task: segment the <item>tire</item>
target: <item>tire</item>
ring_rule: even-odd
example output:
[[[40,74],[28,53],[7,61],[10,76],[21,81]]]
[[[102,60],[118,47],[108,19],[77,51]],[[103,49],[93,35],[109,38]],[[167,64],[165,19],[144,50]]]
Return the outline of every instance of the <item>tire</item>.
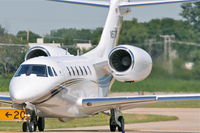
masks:
[[[24,132],[28,132],[29,131],[28,127],[27,122],[24,122],[22,125],[22,131]]]
[[[37,124],[38,123],[34,122],[34,133],[37,129]]]
[[[118,131],[120,132],[124,131],[125,127],[124,129],[124,124],[125,124],[123,116],[119,116],[118,121],[120,122],[121,126],[122,127],[118,126]]]
[[[116,125],[113,125],[112,123],[112,119],[110,117],[110,130],[111,132],[115,132],[116,130]]]
[[[25,122],[22,124],[22,131],[25,132],[31,132],[36,131],[37,126],[32,122],[29,123]]]
[[[34,127],[34,123],[32,122],[28,122],[30,123],[27,123],[29,131],[29,132],[33,132],[35,128]]]
[[[40,131],[44,131],[45,127],[45,118],[43,117],[39,117],[37,124],[38,124],[38,130]]]

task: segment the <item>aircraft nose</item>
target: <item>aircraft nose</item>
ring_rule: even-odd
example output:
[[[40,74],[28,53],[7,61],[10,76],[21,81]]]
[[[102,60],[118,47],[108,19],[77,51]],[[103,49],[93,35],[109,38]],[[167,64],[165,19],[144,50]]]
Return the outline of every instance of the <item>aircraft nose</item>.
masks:
[[[15,103],[20,103],[18,104],[23,103],[29,101],[31,97],[28,95],[30,95],[29,93],[31,90],[30,85],[29,87],[28,83],[24,82],[25,83],[20,83],[23,81],[21,80],[12,79],[10,83],[10,85],[9,89],[10,95],[12,99]]]
[[[30,102],[36,101],[35,100],[40,98],[49,92],[50,87],[48,85],[50,84],[44,84],[46,80],[38,79],[39,80],[35,79],[33,80],[26,78],[13,78],[10,83],[10,85],[9,89],[10,95],[14,103],[23,104],[21,103]]]
[[[27,97],[23,95],[25,94],[20,91],[12,91],[11,90],[10,95],[12,99],[15,103],[20,103],[18,104],[23,103],[27,101],[29,100],[26,98]],[[12,90],[17,90],[12,87],[11,88],[11,89]]]

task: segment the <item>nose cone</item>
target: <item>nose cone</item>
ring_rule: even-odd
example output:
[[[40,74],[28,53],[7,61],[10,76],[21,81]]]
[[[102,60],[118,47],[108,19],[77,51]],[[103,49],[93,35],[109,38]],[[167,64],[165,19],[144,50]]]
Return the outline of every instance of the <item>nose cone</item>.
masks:
[[[46,94],[49,93],[50,88],[48,82],[47,84],[45,83],[46,81],[45,79],[29,78],[15,78],[15,77],[11,80],[9,89],[10,95],[13,101],[14,102],[19,104],[27,102],[32,102],[40,98]]]
[[[20,87],[18,86],[14,86],[16,87],[10,87],[11,92],[10,90],[10,95],[12,99],[15,103],[20,103],[18,104],[23,103],[27,101],[28,101],[28,99],[24,94],[24,92],[18,90],[18,92],[16,88]]]
[[[9,89],[10,95],[12,99],[15,103],[20,103],[18,104],[23,103],[28,101],[32,102],[31,101],[34,96],[34,93],[32,92],[34,87],[33,86],[30,82],[30,81],[26,79],[26,80],[22,78],[15,78],[15,77],[11,80]]]

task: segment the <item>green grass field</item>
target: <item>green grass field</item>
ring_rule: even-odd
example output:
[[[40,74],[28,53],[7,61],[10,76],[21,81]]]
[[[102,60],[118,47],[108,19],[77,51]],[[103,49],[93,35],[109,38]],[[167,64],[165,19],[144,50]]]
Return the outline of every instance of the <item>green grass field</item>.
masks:
[[[46,119],[46,129],[50,129],[65,128],[81,127],[94,126],[98,126],[109,125],[109,117],[108,116],[101,114],[95,116],[87,118],[81,118],[70,121],[64,123],[60,122],[56,119]],[[125,122],[126,123],[140,123],[147,122],[160,121],[164,121],[177,120],[178,118],[174,116],[170,116],[154,115],[133,114],[132,114],[124,114]],[[6,122],[1,121],[0,124],[0,131],[21,131],[21,128],[22,122],[10,122],[6,121]]]
[[[136,92],[140,91],[149,92],[193,92],[195,93],[200,92],[200,84],[199,80],[188,80],[176,79],[158,78],[148,78],[145,80],[140,82],[132,83],[123,83],[116,81],[115,82],[113,85],[111,89],[112,92]]]
[[[144,108],[200,108],[200,100],[191,100],[187,101],[170,101],[160,102],[154,103],[144,106]]]
[[[8,90],[10,79],[9,77],[4,77],[0,76],[0,92],[3,92],[8,91]]]

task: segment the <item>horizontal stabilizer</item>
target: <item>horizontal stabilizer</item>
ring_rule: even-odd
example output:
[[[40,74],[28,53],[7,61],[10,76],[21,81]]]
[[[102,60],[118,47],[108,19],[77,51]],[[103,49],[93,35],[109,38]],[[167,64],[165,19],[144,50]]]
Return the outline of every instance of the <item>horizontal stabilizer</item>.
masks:
[[[200,0],[158,0],[160,1],[156,0],[155,1],[149,0],[150,1],[146,1],[128,2],[122,1],[119,6],[122,8],[129,8],[145,6],[161,5],[166,4],[180,3],[189,2],[196,2],[200,1]],[[109,8],[110,4],[109,0],[105,1],[99,0],[100,1],[86,0],[49,0],[52,1],[67,3],[76,4],[91,6],[100,7]]]
[[[148,6],[157,5],[170,4],[177,3],[192,2],[196,2],[200,1],[200,0],[166,0],[154,1],[150,0],[148,1],[134,2],[122,2],[120,3],[120,7],[124,8],[122,7],[129,8],[135,7]]]
[[[90,6],[101,7],[108,8],[110,3],[109,1],[102,1],[98,0],[100,1],[85,0],[49,0],[52,1],[61,2],[65,3],[76,4]]]

